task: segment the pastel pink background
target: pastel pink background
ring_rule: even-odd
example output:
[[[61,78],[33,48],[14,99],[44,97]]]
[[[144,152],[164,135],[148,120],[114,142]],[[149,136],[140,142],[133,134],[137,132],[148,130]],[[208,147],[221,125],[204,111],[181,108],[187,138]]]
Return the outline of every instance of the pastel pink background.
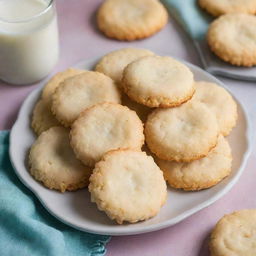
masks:
[[[255,194],[256,180],[256,151],[254,144],[254,149],[243,174],[239,181],[228,194],[211,206],[203,210],[182,222],[172,227],[153,233],[132,236],[114,237],[107,246],[107,255],[118,256],[156,256],[154,255],[168,256],[172,255],[179,256],[209,256],[207,245],[210,231],[219,218],[225,214],[243,208],[256,208],[256,198]],[[81,60],[92,58],[96,56],[100,56],[114,49],[125,47],[141,47],[151,49],[157,53],[168,54],[184,59],[197,65],[201,65],[192,44],[171,17],[167,26],[160,32],[154,36],[144,40],[132,42],[121,42],[105,38],[97,29],[95,23],[95,12],[101,1],[99,0],[57,0],[57,7],[59,22],[61,53],[59,61],[52,74],[64,69]],[[13,86],[0,83],[0,130],[10,129],[15,119],[20,106],[29,92],[36,88],[37,84],[25,86]],[[251,119],[254,123],[256,119],[255,108],[256,84],[220,78],[245,106],[250,114]]]

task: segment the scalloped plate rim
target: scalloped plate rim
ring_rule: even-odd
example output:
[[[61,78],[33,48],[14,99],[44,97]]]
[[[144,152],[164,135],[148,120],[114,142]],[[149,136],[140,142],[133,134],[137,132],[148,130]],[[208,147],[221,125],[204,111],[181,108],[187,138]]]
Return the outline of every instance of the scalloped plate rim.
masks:
[[[225,195],[236,183],[240,177],[245,167],[248,158],[252,149],[252,142],[250,139],[252,132],[252,126],[250,121],[248,117],[249,116],[246,110],[242,104],[238,100],[226,87],[222,82],[207,72],[196,66],[178,58],[174,58],[184,63],[193,69],[203,73],[208,76],[212,80],[223,87],[230,92],[240,106],[243,112],[247,127],[246,140],[247,145],[247,149],[243,156],[241,164],[238,173],[234,177],[223,189],[219,191],[213,196],[206,201],[197,205],[189,210],[185,211],[181,214],[176,217],[170,219],[161,223],[154,224],[144,227],[133,228],[129,231],[118,231],[110,230],[108,231],[104,230],[87,228],[76,225],[69,221],[59,216],[59,214],[52,210],[49,206],[47,202],[40,193],[39,191],[35,190],[31,184],[26,180],[18,170],[15,163],[15,158],[12,152],[13,152],[14,143],[13,139],[16,128],[24,110],[24,106],[27,102],[33,98],[35,94],[39,93],[42,89],[45,83],[45,80],[42,81],[37,88],[32,91],[27,97],[23,103],[18,114],[17,120],[15,122],[11,130],[10,135],[10,146],[9,150],[10,160],[12,164],[14,170],[16,174],[24,185],[36,195],[36,196],[49,213],[54,216],[62,222],[76,229],[87,232],[104,235],[129,235],[140,234],[159,230],[165,228],[169,227],[176,224],[208,206],[212,204]],[[71,66],[79,68],[91,62],[95,62],[100,58],[93,58],[91,59],[85,60],[78,62],[78,64]],[[113,228],[106,228],[109,229],[114,229],[115,225]]]

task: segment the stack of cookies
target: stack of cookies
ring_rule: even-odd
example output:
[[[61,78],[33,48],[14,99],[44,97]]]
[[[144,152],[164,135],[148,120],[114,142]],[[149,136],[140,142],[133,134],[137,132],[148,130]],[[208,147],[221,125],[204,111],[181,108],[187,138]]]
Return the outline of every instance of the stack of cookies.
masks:
[[[218,17],[217,19],[213,21],[209,28],[207,38],[210,49],[220,58],[224,61],[231,63],[233,65],[250,67],[256,64],[256,19],[255,15],[256,11],[256,0],[247,0],[243,1],[239,0],[226,1],[206,0],[199,0],[198,2],[201,7],[213,16]]]
[[[167,198],[166,179],[171,187],[187,190],[198,190],[208,188],[218,183],[230,173],[232,159],[230,147],[225,138],[236,124],[237,114],[236,104],[228,92],[216,84],[194,81],[193,73],[182,63],[169,57],[157,56],[149,50],[129,48],[112,52],[103,57],[97,64],[94,71],[71,69],[56,74],[44,87],[41,97],[35,107],[32,118],[32,127],[39,136],[31,148],[29,158],[30,173],[47,187],[61,191],[71,191],[88,186],[91,194],[91,200],[112,219],[120,224],[126,221],[132,223],[150,218],[157,214]],[[145,141],[147,146],[143,147]]]

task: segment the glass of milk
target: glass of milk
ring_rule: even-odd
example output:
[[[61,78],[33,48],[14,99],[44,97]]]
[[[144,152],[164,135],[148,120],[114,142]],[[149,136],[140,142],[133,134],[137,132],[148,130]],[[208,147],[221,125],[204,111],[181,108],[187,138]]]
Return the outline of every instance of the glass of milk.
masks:
[[[40,80],[49,74],[57,62],[59,53],[58,29],[55,5],[53,0],[0,0],[0,79],[11,84],[30,84]]]

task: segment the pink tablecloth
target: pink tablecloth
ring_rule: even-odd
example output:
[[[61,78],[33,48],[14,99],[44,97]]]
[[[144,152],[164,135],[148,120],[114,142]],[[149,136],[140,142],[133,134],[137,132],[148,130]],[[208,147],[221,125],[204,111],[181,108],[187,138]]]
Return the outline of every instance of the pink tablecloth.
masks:
[[[208,256],[207,241],[211,229],[218,219],[225,214],[237,209],[248,208],[256,208],[256,199],[255,195],[256,177],[255,169],[256,163],[256,151],[254,146],[254,150],[249,160],[243,175],[239,181],[229,193],[213,205],[203,210],[182,222],[172,227],[156,232],[134,236],[118,237],[113,237],[107,247],[108,250],[107,255],[118,256],[153,256],[157,255],[194,256]],[[165,29],[151,38],[134,42],[120,42],[106,38],[97,31],[95,24],[95,12],[101,0],[57,0],[57,5],[59,20],[61,47],[61,54],[59,62],[53,73],[66,68],[83,59],[88,59],[96,56],[100,56],[105,53],[118,48],[130,46],[149,48],[158,53],[169,54],[173,55],[199,65],[199,61],[196,55],[191,43],[172,19]],[[27,94],[38,85],[22,86],[11,86],[0,83],[0,129],[10,129],[15,119],[20,106]],[[228,87],[240,100],[245,106],[249,112],[253,121],[256,121],[255,108],[256,84],[221,79]]]

